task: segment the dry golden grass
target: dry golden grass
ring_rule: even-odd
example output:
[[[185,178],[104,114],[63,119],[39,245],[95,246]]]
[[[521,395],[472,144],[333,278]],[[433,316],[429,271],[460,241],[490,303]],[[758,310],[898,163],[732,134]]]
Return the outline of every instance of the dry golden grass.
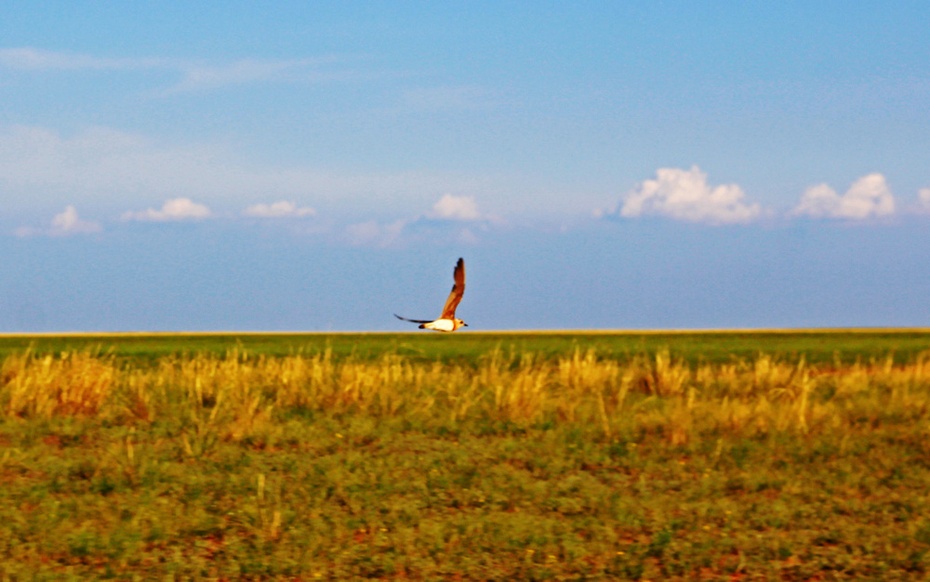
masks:
[[[926,418],[930,400],[930,354],[923,353],[909,363],[895,365],[891,358],[848,365],[809,366],[803,359],[789,364],[762,353],[755,360],[690,366],[665,350],[624,361],[601,358],[593,351],[580,351],[547,360],[532,353],[505,353],[499,349],[488,352],[474,363],[451,364],[419,361],[389,353],[376,360],[335,359],[328,351],[316,355],[252,356],[235,350],[222,357],[206,355],[164,357],[149,365],[120,364],[106,354],[73,352],[41,357],[28,353],[7,357],[0,369],[0,403],[4,415],[14,417],[99,416],[117,421],[152,422],[161,415],[184,414],[195,438],[210,434],[235,441],[262,431],[277,411],[301,409],[338,415],[350,413],[382,418],[402,417],[423,422],[453,423],[474,420],[527,424],[546,422],[594,424],[607,436],[634,431],[661,434],[673,444],[683,444],[702,434],[751,435],[776,431],[807,432],[848,429],[867,419],[890,415]]]
[[[112,358],[85,353],[65,353],[56,358],[50,355],[39,358],[28,353],[7,358],[0,369],[4,409],[7,415],[48,417],[58,415],[95,415],[108,400],[117,382],[119,372],[113,364]]]

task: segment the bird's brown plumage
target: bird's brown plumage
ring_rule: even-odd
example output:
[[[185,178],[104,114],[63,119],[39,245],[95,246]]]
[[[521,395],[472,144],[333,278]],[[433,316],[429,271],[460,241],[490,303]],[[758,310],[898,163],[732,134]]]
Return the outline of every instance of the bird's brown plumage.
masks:
[[[456,309],[462,299],[465,288],[465,268],[463,259],[459,258],[454,269],[453,277],[454,279],[454,284],[443,308],[441,318],[446,319],[454,319]]]

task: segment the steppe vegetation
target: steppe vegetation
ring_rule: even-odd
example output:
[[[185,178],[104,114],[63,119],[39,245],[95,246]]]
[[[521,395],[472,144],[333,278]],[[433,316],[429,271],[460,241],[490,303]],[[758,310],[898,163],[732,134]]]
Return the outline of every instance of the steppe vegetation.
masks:
[[[875,337],[856,353],[809,348],[862,341],[837,332],[789,349],[732,349],[726,334],[704,336],[705,350],[639,340],[614,349],[577,335],[568,343],[524,343],[502,336],[381,338],[384,349],[253,349],[239,340],[223,349],[183,348],[133,352],[104,345],[8,348],[0,362],[0,575],[5,579],[323,578],[454,579],[925,579],[930,561],[930,333],[909,335],[905,351]]]

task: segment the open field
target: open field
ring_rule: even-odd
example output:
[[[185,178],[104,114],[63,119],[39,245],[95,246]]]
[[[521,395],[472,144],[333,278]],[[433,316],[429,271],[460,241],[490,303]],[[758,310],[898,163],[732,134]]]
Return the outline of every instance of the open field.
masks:
[[[152,360],[166,355],[210,353],[218,356],[238,347],[251,354],[275,355],[314,354],[329,349],[336,357],[352,356],[359,359],[377,359],[387,352],[428,361],[471,361],[494,348],[521,353],[526,351],[552,358],[577,349],[594,349],[600,356],[624,359],[665,349],[692,364],[703,362],[722,363],[735,358],[752,358],[762,352],[784,359],[795,359],[802,354],[811,363],[833,362],[839,356],[844,363],[853,363],[856,359],[883,358],[890,354],[898,361],[906,361],[930,347],[930,329],[865,329],[850,330],[789,330],[612,332],[608,331],[483,332],[466,331],[450,335],[421,333],[205,333],[33,334],[0,334],[0,357],[30,349],[36,353],[97,350],[136,360]]]
[[[0,575],[6,579],[324,578],[453,579],[923,579],[930,568],[930,331],[863,330],[847,332],[431,334],[0,336]]]

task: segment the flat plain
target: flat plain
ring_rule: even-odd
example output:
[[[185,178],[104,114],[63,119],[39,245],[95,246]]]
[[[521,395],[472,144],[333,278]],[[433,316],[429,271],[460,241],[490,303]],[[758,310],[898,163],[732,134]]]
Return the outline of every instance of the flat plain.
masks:
[[[811,330],[704,332],[585,332],[417,334],[153,334],[0,336],[0,574],[5,579],[569,579],[923,579],[930,567],[930,330]]]

